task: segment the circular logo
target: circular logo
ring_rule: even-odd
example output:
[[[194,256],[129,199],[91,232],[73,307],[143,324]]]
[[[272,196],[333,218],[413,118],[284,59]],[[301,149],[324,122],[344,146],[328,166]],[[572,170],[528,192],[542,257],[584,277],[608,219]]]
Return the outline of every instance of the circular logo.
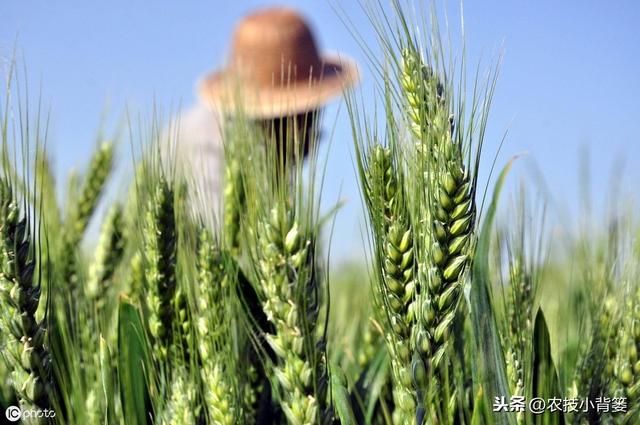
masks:
[[[15,422],[19,421],[22,415],[22,412],[20,408],[16,406],[9,406],[6,410],[5,414],[7,419],[11,422]]]

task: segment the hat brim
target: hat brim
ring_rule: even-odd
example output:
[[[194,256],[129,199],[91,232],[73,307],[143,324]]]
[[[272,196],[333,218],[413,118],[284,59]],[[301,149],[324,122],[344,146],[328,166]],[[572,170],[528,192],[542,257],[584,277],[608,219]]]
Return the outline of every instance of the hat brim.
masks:
[[[250,118],[263,119],[295,115],[317,109],[333,99],[339,96],[347,89],[356,84],[359,79],[359,75],[356,64],[352,60],[339,56],[324,56],[322,62],[320,71],[312,70],[312,75],[318,76],[307,81],[275,85],[268,87],[256,87],[241,79],[228,70],[217,71],[206,76],[200,83],[198,88],[200,96],[206,101],[228,113],[235,113],[239,112]]]

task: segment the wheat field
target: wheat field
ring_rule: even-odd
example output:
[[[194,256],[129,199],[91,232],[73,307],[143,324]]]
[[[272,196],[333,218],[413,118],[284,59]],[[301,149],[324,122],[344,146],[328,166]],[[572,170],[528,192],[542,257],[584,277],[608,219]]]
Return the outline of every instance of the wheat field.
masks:
[[[148,126],[135,158],[135,167],[123,196],[107,196],[122,143],[101,140],[84,171],[59,184],[46,148],[46,118],[16,97],[16,76],[10,72],[1,98],[0,225],[0,407],[13,422],[69,424],[414,424],[418,425],[623,424],[640,423],[640,229],[635,209],[622,206],[602,220],[568,232],[565,243],[554,242],[545,218],[544,202],[525,186],[512,195],[508,207],[502,189],[515,160],[499,165],[489,188],[479,179],[485,132],[499,68],[493,67],[467,88],[464,62],[455,62],[443,43],[435,15],[416,21],[394,0],[391,16],[374,7],[369,11],[384,55],[372,58],[381,105],[376,111],[350,92],[346,100],[352,131],[354,162],[364,206],[366,259],[334,268],[321,243],[330,229],[333,212],[327,217],[320,212],[320,196],[335,189],[322,185],[323,166],[314,134],[308,147],[299,142],[308,135],[289,132],[283,141],[238,114],[225,131],[224,208],[212,212],[191,179],[158,147],[169,142],[159,120]],[[100,233],[91,244],[91,223],[97,222]]]

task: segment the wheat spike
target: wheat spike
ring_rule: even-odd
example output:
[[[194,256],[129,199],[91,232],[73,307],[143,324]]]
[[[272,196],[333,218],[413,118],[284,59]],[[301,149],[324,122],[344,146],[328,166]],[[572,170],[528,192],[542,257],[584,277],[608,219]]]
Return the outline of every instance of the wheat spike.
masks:
[[[533,301],[533,292],[532,277],[524,267],[519,259],[516,258],[511,261],[509,273],[511,296],[511,302],[509,306],[509,324],[510,336],[517,352],[513,355],[522,359],[524,355],[529,343],[527,334],[533,331],[532,327]]]
[[[232,425],[238,422],[241,416],[241,410],[238,402],[239,398],[236,366],[231,324],[233,310],[230,307],[230,276],[225,271],[225,265],[220,252],[215,245],[210,230],[204,229],[200,231],[198,254],[198,282],[199,292],[197,309],[198,313],[196,332],[200,357],[202,364],[201,372],[205,399],[209,417],[215,423],[221,425]]]
[[[282,393],[281,406],[289,422],[293,424],[317,423],[320,416],[320,400],[315,392],[318,367],[324,362],[315,349],[314,333],[317,317],[317,300],[314,299],[311,241],[304,233],[290,211],[280,205],[273,208],[268,216],[260,223],[258,260],[260,281],[265,297],[263,307],[268,319],[274,324],[277,333],[267,335],[267,340],[279,359],[273,371]],[[314,347],[311,353],[308,347]]]
[[[240,242],[240,224],[241,212],[245,202],[244,190],[243,186],[241,168],[238,160],[234,158],[226,163],[225,168],[224,199],[224,232],[229,247],[233,250],[238,250]]]
[[[381,342],[381,333],[372,325],[373,318],[369,317],[368,324],[362,333],[359,351],[357,354],[357,364],[361,369],[365,369],[373,359]]]
[[[109,288],[109,283],[114,274],[116,269],[120,262],[124,253],[124,241],[122,229],[123,221],[123,213],[122,209],[119,205],[115,205],[109,211],[105,219],[102,229],[100,238],[96,249],[95,260],[91,265],[89,271],[89,280],[87,286],[88,292],[97,299],[99,308],[105,303],[106,294]]]
[[[629,411],[627,415],[627,419],[637,416],[640,412],[638,408],[638,402],[640,399],[640,304],[637,303],[640,298],[640,290],[638,290],[629,304],[629,313],[623,324],[621,334],[621,339],[618,346],[619,348],[618,363],[615,368],[615,375],[619,384],[624,389],[624,394],[628,399]]]
[[[418,138],[417,149],[419,166],[425,177],[425,187],[421,236],[426,241],[425,252],[419,254],[420,271],[419,278],[427,296],[422,301],[421,316],[429,338],[429,344],[422,344],[433,371],[438,367],[447,350],[447,343],[462,291],[462,276],[468,265],[472,254],[470,249],[474,243],[475,202],[474,198],[475,190],[466,166],[461,142],[453,138],[453,123],[443,88],[437,76],[425,66],[415,49],[405,49],[403,53],[403,84],[410,107],[410,118],[420,131],[414,135]]]
[[[171,384],[170,391],[170,395],[166,405],[163,410],[159,422],[164,425],[190,425],[198,423],[197,391],[193,382],[187,373],[183,368],[176,371],[176,372]]]
[[[418,140],[422,140],[433,125],[433,115],[439,104],[443,99],[443,87],[434,76],[430,68],[424,64],[416,51],[413,49],[402,49],[401,56],[402,61],[401,63],[400,84],[406,99],[406,109],[409,120],[410,129],[414,136]]]
[[[373,220],[380,243],[377,248],[382,279],[377,294],[379,306],[384,307],[380,313],[391,329],[386,338],[388,350],[392,353],[393,383],[394,400],[397,408],[394,412],[394,423],[409,423],[414,416],[417,404],[412,377],[412,346],[411,339],[414,321],[409,309],[415,297],[414,261],[412,233],[404,207],[393,164],[391,150],[376,146],[371,151],[368,163],[367,178],[369,185],[368,201],[372,212],[379,217]]]
[[[162,359],[167,359],[168,349],[172,342],[172,332],[174,320],[174,299],[176,291],[176,264],[177,242],[173,192],[166,180],[160,179],[156,184],[146,212],[144,235],[144,270],[146,283],[149,289],[148,304],[150,313],[149,324],[150,331],[154,339],[158,356]]]
[[[21,404],[27,408],[37,407],[45,409],[51,406],[52,380],[51,360],[47,345],[47,333],[44,321],[37,321],[36,314],[40,300],[40,285],[34,282],[36,264],[34,242],[28,215],[21,213],[17,199],[10,184],[4,180],[0,180],[0,218],[1,252],[0,285],[2,296],[4,327],[9,333],[6,337],[6,356],[12,366],[12,381],[14,389],[20,398]]]
[[[114,148],[113,144],[105,142],[100,145],[92,158],[78,198],[69,206],[70,210],[65,220],[65,232],[61,239],[62,245],[59,249],[59,254],[63,257],[59,259],[61,279],[69,285],[75,291],[78,278],[78,267],[77,250],[86,229],[99,201],[113,166]]]

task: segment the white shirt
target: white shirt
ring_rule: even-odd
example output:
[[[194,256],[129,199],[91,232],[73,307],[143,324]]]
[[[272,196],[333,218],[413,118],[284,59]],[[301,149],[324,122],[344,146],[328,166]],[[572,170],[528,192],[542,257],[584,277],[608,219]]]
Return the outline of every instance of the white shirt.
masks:
[[[204,104],[198,103],[183,112],[170,129],[172,133],[169,138],[170,143],[176,144],[168,149],[174,154],[169,157],[175,159],[178,172],[187,179],[189,201],[200,214],[204,214],[204,219],[216,221],[222,217],[224,162],[224,150],[220,116],[216,111]]]

